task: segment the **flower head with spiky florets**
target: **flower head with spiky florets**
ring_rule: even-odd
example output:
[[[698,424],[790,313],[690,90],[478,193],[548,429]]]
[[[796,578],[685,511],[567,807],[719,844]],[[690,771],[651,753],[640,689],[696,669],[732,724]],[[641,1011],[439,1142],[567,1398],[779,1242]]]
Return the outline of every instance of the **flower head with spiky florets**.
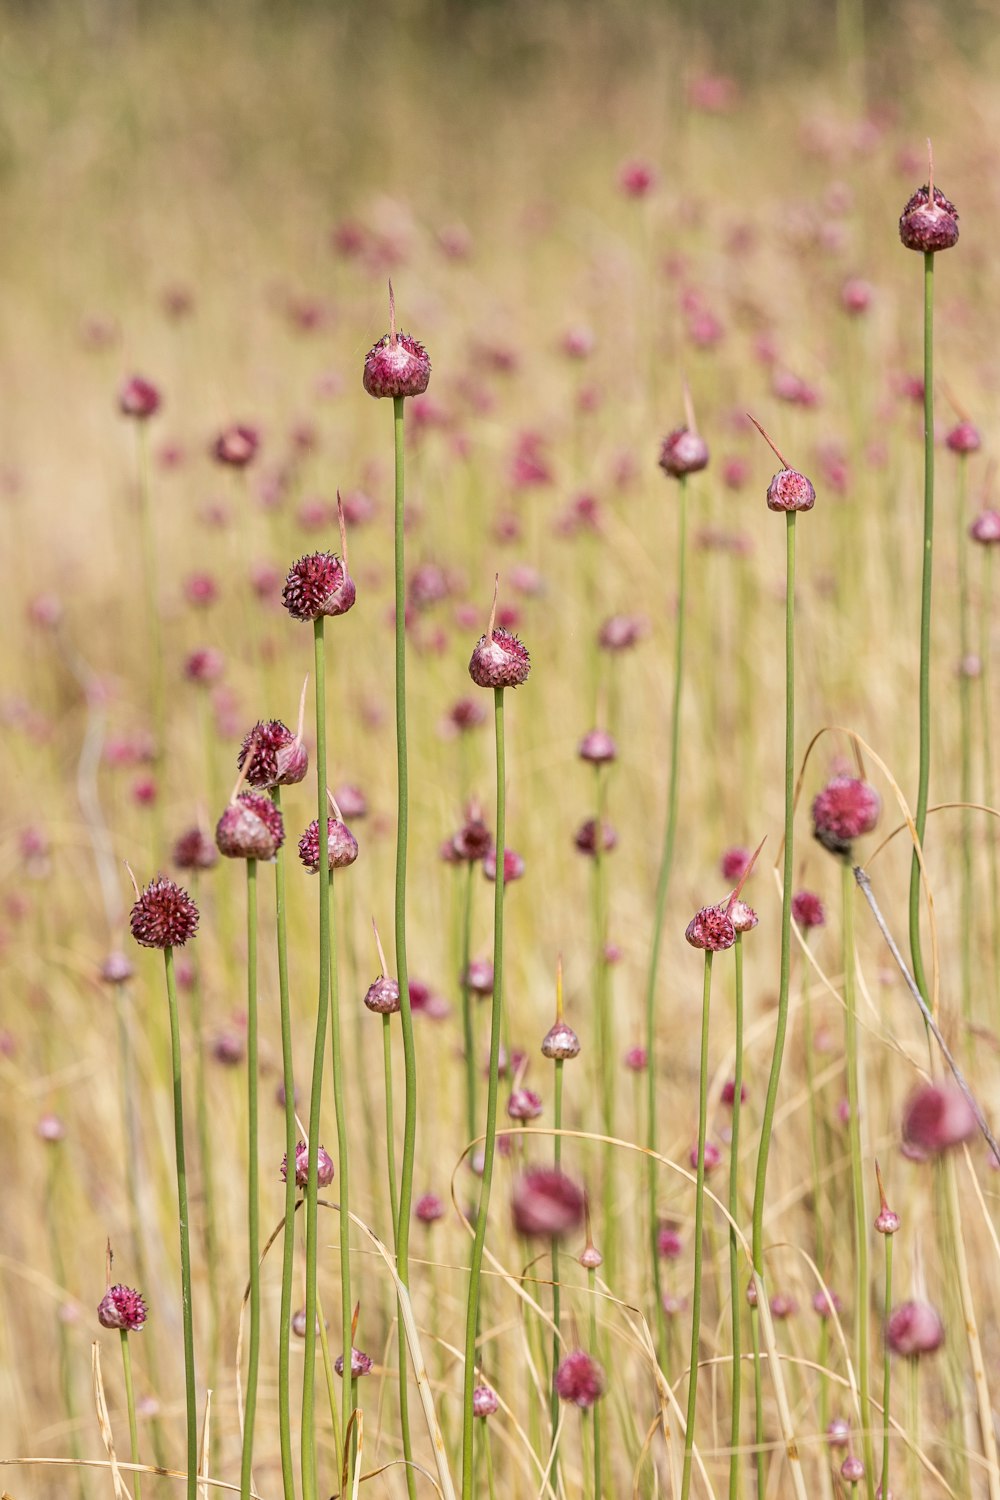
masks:
[[[308,753],[300,736],[296,735],[280,719],[258,722],[244,737],[237,761],[240,770],[245,770],[246,783],[259,790],[267,790],[276,786],[295,784],[303,780],[308,771]]]
[[[309,1147],[305,1141],[299,1141],[296,1146],[295,1157],[295,1180],[297,1186],[304,1188],[308,1185],[309,1160]],[[335,1170],[332,1158],[321,1144],[317,1150],[317,1182],[320,1187],[327,1187],[334,1180]],[[282,1182],[287,1181],[287,1152],[282,1157],[280,1172]]]
[[[792,918],[798,926],[806,931],[825,925],[826,918],[825,909],[819,896],[808,890],[804,889],[794,894],[792,901]]]
[[[560,1399],[573,1404],[586,1411],[592,1408],[604,1393],[606,1381],[603,1369],[591,1355],[583,1350],[576,1350],[569,1353],[558,1366],[554,1379],[555,1389]]]
[[[389,285],[390,331],[374,344],[366,356],[364,364],[363,383],[368,394],[376,398],[401,398],[418,396],[427,389],[432,368],[424,345],[411,336],[396,330],[394,293],[390,281]]]
[[[881,803],[878,793],[866,782],[859,778],[837,776],[814,798],[812,812],[815,838],[832,853],[849,857],[854,839],[873,831],[880,813]]]
[[[328,820],[328,849],[330,869],[346,868],[358,858],[358,842],[347,826],[337,818],[331,816]],[[320,861],[319,838],[319,822],[314,819],[301,836],[298,847],[300,860],[310,873],[318,873]]]
[[[304,556],[294,563],[288,573],[282,592],[282,604],[293,618],[302,621],[314,621],[321,617],[336,617],[344,614],[355,604],[356,588],[344,562],[334,553],[324,551]]]
[[[197,931],[199,916],[197,907],[188,893],[169,878],[158,877],[139,893],[130,913],[130,928],[133,938],[142,946],[161,949],[184,945]]]
[[[512,1199],[512,1214],[515,1227],[519,1233],[528,1237],[556,1238],[578,1227],[584,1218],[585,1197],[582,1189],[559,1168],[535,1167],[526,1170],[515,1184]]]
[[[141,1330],[147,1318],[147,1308],[144,1300],[138,1292],[121,1284],[117,1284],[110,1287],[98,1306],[97,1313],[99,1321],[103,1327],[127,1332],[133,1332]]]
[[[934,253],[954,246],[959,236],[958,221],[959,216],[954,204],[936,187],[925,184],[912,195],[904,207],[899,222],[899,233],[902,244],[909,249],[926,253]]]
[[[696,913],[687,926],[685,933],[686,941],[692,946],[706,951],[717,952],[733,947],[736,937],[736,932],[731,918],[724,908],[718,906],[704,907]]]
[[[373,1360],[368,1354],[352,1346],[351,1353],[351,1367],[350,1374],[352,1379],[370,1374],[373,1367]],[[343,1377],[344,1365],[343,1353],[334,1360],[334,1369],[339,1376]]]
[[[225,857],[268,861],[273,859],[284,842],[284,826],[281,813],[268,796],[258,792],[245,792],[236,797],[227,807],[220,818],[216,828],[216,845]]]
[[[203,871],[213,868],[218,861],[218,852],[210,836],[201,827],[192,827],[180,835],[175,842],[172,855],[173,862],[178,869]]]

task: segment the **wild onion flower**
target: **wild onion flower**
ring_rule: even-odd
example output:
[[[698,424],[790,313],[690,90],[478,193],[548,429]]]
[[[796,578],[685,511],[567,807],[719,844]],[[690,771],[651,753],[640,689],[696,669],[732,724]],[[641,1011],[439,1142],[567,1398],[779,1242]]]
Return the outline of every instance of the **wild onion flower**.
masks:
[[[372,346],[365,358],[363,376],[364,389],[373,397],[395,399],[418,396],[427,390],[431,371],[431,364],[425,347],[414,337],[396,330],[394,292],[389,282],[390,331]]]
[[[978,1127],[974,1110],[966,1095],[955,1085],[929,1083],[918,1088],[911,1095],[904,1109],[902,1127],[903,1143],[919,1156],[935,1156],[974,1137]]]
[[[162,405],[162,396],[157,386],[147,379],[139,375],[133,375],[126,379],[119,391],[118,402],[120,412],[124,415],[144,422],[156,413]]]
[[[189,894],[172,881],[164,877],[159,877],[140,892],[130,912],[130,928],[133,938],[142,946],[161,949],[183,946],[196,932],[199,918],[198,909]]]
[[[552,1238],[563,1235],[579,1227],[583,1220],[585,1201],[583,1190],[562,1171],[551,1167],[534,1167],[526,1170],[515,1183],[511,1203],[513,1222],[518,1232],[526,1237]]]
[[[306,1141],[298,1141],[295,1153],[295,1181],[297,1186],[305,1188],[308,1183],[309,1149]],[[321,1144],[317,1152],[317,1182],[320,1187],[328,1187],[335,1177],[335,1168],[332,1158]],[[282,1159],[280,1173],[282,1182],[287,1182],[287,1152]]]
[[[918,189],[907,202],[900,217],[899,228],[900,239],[906,248],[925,253],[934,253],[954,246],[959,236],[958,221],[959,216],[954,204],[935,186],[931,182]]]
[[[284,840],[284,826],[281,813],[268,796],[256,792],[243,792],[228,805],[219,820],[216,829],[216,845],[224,857],[267,861],[273,859]]]
[[[590,1410],[603,1395],[606,1387],[605,1371],[587,1351],[577,1349],[568,1354],[559,1365],[555,1375],[555,1387],[560,1399],[573,1404],[584,1410]]]
[[[893,1353],[906,1357],[917,1358],[937,1351],[945,1341],[945,1330],[940,1315],[929,1303],[919,1300],[911,1300],[900,1304],[893,1309],[887,1320],[885,1334],[886,1340]]]
[[[872,831],[876,825],[881,809],[881,801],[875,789],[859,778],[837,776],[815,798],[812,805],[812,814],[815,838],[832,853],[849,858],[854,840]]]
[[[147,1317],[147,1306],[141,1295],[136,1291],[121,1284],[115,1284],[108,1289],[98,1306],[97,1313],[99,1321],[104,1328],[130,1332],[142,1330]]]

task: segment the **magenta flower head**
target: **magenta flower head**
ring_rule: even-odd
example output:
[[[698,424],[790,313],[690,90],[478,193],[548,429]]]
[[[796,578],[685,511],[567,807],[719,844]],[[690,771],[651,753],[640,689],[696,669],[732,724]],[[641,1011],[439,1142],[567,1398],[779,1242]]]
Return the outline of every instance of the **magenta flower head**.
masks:
[[[939,1314],[930,1304],[919,1300],[912,1300],[900,1304],[892,1310],[886,1323],[885,1334],[886,1343],[893,1353],[907,1357],[917,1357],[934,1352],[941,1347],[945,1339],[945,1330]]]
[[[118,400],[119,410],[123,415],[140,420],[146,420],[158,411],[162,403],[160,391],[153,383],[139,375],[134,375],[125,380],[119,391]]]
[[[977,1129],[977,1120],[973,1109],[965,1094],[955,1085],[929,1083],[918,1088],[910,1097],[904,1109],[902,1131],[904,1143],[917,1158],[936,1155],[973,1137]]]
[[[514,1088],[508,1100],[507,1113],[509,1118],[523,1121],[539,1118],[543,1112],[543,1104],[540,1096],[532,1090],[522,1087]]]
[[[507,848],[504,851],[503,874],[504,884],[508,885],[521,879],[525,872],[525,862],[522,856],[513,849]],[[497,851],[492,844],[483,859],[483,872],[486,879],[495,882],[497,874]]]
[[[321,1144],[317,1151],[317,1182],[320,1187],[330,1186],[334,1178],[335,1172],[333,1159]],[[306,1141],[299,1141],[296,1146],[295,1157],[295,1180],[297,1186],[304,1188],[308,1185],[309,1151]],[[282,1159],[280,1171],[282,1181],[287,1182],[287,1152]]]
[[[493,604],[487,631],[479,640],[470,659],[469,670],[472,680],[480,687],[498,689],[518,686],[526,682],[530,669],[530,657],[527,649],[514,634],[503,627],[495,625],[498,589],[498,578],[494,592]]]
[[[356,599],[356,587],[345,562],[332,552],[319,552],[302,557],[294,563],[288,573],[282,592],[282,603],[293,618],[302,621],[314,621],[321,617],[336,617],[344,614],[353,607]]]
[[[850,1440],[850,1428],[848,1422],[843,1417],[834,1417],[828,1424],[825,1435],[828,1445],[834,1450],[846,1448]]]
[[[558,1019],[542,1039],[541,1047],[542,1055],[551,1060],[564,1061],[578,1056],[581,1044],[577,1034],[564,1020]]]
[[[865,1472],[863,1461],[855,1455],[848,1455],[842,1463],[840,1473],[844,1481],[852,1485],[856,1485],[864,1478]]]
[[[553,1167],[534,1167],[526,1170],[515,1184],[511,1205],[514,1225],[518,1232],[526,1237],[557,1238],[579,1227],[584,1218],[585,1197],[582,1189],[561,1170]]]
[[[686,941],[692,946],[702,950],[714,952],[725,950],[733,946],[736,938],[736,931],[730,915],[720,906],[704,907],[696,913],[687,926],[685,933]]]
[[[747,415],[782,464],[782,469],[772,477],[766,493],[767,507],[773,511],[786,513],[812,510],[817,495],[811,481],[802,473],[790,467],[761,425],[751,414]]]
[[[364,361],[363,384],[368,394],[376,398],[401,398],[418,396],[428,389],[431,366],[425,347],[411,336],[396,330],[394,292],[389,281],[390,332],[382,337],[369,351]]]
[[[583,1350],[575,1350],[568,1354],[558,1366],[554,1379],[555,1389],[560,1399],[572,1403],[584,1410],[590,1410],[605,1392],[606,1380],[604,1370],[590,1354]]]
[[[117,1284],[109,1288],[98,1306],[97,1313],[99,1321],[104,1328],[133,1332],[141,1330],[147,1318],[147,1308],[143,1298],[138,1292],[121,1284]]]
[[[812,1296],[811,1303],[813,1310],[823,1319],[829,1319],[835,1312],[839,1315],[842,1310],[842,1301],[838,1293],[831,1288],[820,1288]]]
[[[305,778],[308,768],[308,754],[300,734],[294,734],[280,719],[257,723],[244,737],[237,761],[240,770],[245,770],[245,778],[249,786],[261,791],[284,785],[296,784]]]
[[[660,1224],[657,1233],[657,1247],[658,1253],[663,1259],[672,1260],[679,1258],[683,1251],[683,1243],[678,1227],[668,1221]]]
[[[488,827],[484,820],[481,807],[477,800],[471,800],[466,808],[464,822],[450,841],[452,853],[459,862],[475,863],[483,859],[492,846],[492,836]]]
[[[172,853],[173,862],[178,869],[201,871],[213,868],[218,861],[218,852],[210,836],[199,827],[192,827],[180,835],[175,842]]]
[[[158,877],[139,893],[130,913],[130,928],[133,938],[142,946],[161,949],[183,946],[196,932],[199,919],[198,909],[189,894],[174,882],[164,877]]]
[[[636,158],[626,160],[620,167],[617,179],[619,188],[627,197],[639,199],[647,196],[657,184],[658,176],[656,168],[648,161]]]
[[[853,840],[872,831],[877,823],[881,808],[880,798],[874,788],[859,778],[837,776],[815,797],[812,806],[814,836],[829,852],[850,858]]]
[[[329,866],[330,870],[348,867],[357,859],[359,850],[357,841],[347,826],[337,816],[327,819]],[[308,826],[299,841],[298,849],[301,862],[310,873],[318,874],[320,859],[318,820],[314,819]]]
[[[369,1374],[373,1367],[373,1361],[368,1354],[352,1346],[351,1355],[351,1378],[358,1378]],[[334,1360],[334,1369],[339,1376],[343,1377],[344,1365],[343,1353]]]
[[[912,250],[928,253],[933,253],[953,247],[959,238],[958,214],[954,204],[933,184],[933,160],[930,159],[929,183],[918,189],[906,203],[899,221],[899,232],[902,245]]]
[[[474,1388],[472,1402],[474,1418],[485,1419],[495,1414],[499,1407],[498,1395],[488,1386],[480,1385]]]
[[[216,843],[219,850],[225,857],[268,861],[273,859],[284,842],[284,826],[281,814],[269,797],[258,792],[244,792],[227,806],[216,826]]]
[[[583,737],[578,746],[578,757],[594,765],[602,765],[612,763],[617,758],[617,747],[613,736],[605,730],[595,729]]]
[[[741,934],[746,933],[754,929],[759,924],[759,918],[755,910],[742,900],[737,899],[732,902],[729,908],[729,915],[736,933]]]
[[[589,818],[582,823],[574,835],[574,844],[578,851],[589,856],[595,856],[598,850],[598,841],[602,853],[608,853],[616,847],[618,840],[617,832],[607,820],[601,821],[599,830],[597,818]]]
[[[364,1005],[374,1013],[385,1015],[397,1013],[400,1009],[400,994],[398,982],[394,979],[381,974],[369,988],[364,997]]]
[[[414,1209],[414,1213],[419,1222],[429,1225],[441,1219],[445,1213],[445,1207],[439,1196],[433,1193],[426,1193],[419,1198]]]
[[[979,450],[981,446],[981,437],[979,431],[972,422],[966,419],[962,419],[947,433],[946,444],[949,450],[961,456],[967,455]]]
[[[1000,513],[996,510],[987,508],[974,518],[969,527],[969,534],[972,540],[984,546],[991,546],[1000,542]]]
[[[808,930],[825,925],[826,916],[822,901],[815,893],[804,889],[794,894],[792,901],[792,916],[797,925],[804,930]]]
[[[683,426],[672,430],[662,442],[658,465],[669,475],[677,478],[705,469],[709,461],[709,451],[706,443],[698,432],[688,427]]]
[[[219,462],[230,467],[243,468],[250,464],[256,455],[260,444],[260,435],[256,429],[246,424],[231,424],[220,432],[211,445],[211,454]]]
[[[623,1061],[626,1068],[630,1071],[636,1073],[641,1073],[646,1071],[648,1064],[648,1056],[647,1049],[640,1045],[633,1045],[626,1050]]]
[[[720,859],[720,870],[724,880],[728,882],[737,882],[745,873],[752,859],[752,851],[742,846],[735,846],[725,850]]]

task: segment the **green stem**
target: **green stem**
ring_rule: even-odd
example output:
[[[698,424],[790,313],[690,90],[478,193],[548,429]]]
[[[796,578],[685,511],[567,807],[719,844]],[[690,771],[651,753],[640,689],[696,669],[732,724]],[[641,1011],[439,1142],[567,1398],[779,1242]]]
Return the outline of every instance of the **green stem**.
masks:
[[[389,1192],[394,1244],[398,1243],[398,1216],[395,1153],[395,1132],[392,1075],[391,1024],[389,1015],[382,1016],[386,1135],[386,1150]]]
[[[730,1285],[732,1331],[732,1401],[729,1488],[730,1500],[737,1500],[741,1487],[740,1422],[741,1400],[741,1323],[742,1301],[739,1271],[738,1242],[735,1228],[731,1226],[729,1234]],[[744,1018],[742,933],[737,933],[734,948],[735,970],[735,1055],[734,1088],[730,1158],[729,1203],[730,1217],[737,1222],[739,1217],[739,1150],[743,1069],[743,1024]]]
[[[123,1327],[120,1332],[125,1387],[130,1439],[130,1452],[131,1462],[134,1466],[139,1464],[138,1447],[138,1435],[130,1350],[127,1330]],[[137,1468],[132,1475],[134,1500],[141,1500],[141,1477]]]
[[[616,1056],[611,1032],[609,970],[606,955],[608,936],[608,902],[607,853],[603,846],[607,798],[605,766],[598,764],[595,768],[595,804],[596,826],[593,891],[594,908],[595,1032],[598,1042],[598,1065],[600,1072],[602,1126],[605,1136],[615,1136],[614,1113]],[[604,1247],[607,1279],[613,1279],[616,1260],[614,1194],[613,1147],[606,1146],[603,1153]]]
[[[258,1103],[257,928],[257,861],[249,858],[246,862],[247,890],[247,1067],[248,1089],[248,1207],[249,1309],[250,1314],[248,1360],[240,1483],[241,1500],[249,1500],[250,1492],[259,1367],[261,1306],[260,1300]],[[294,1156],[290,1170],[294,1175]]]
[[[473,1500],[473,1393],[475,1382],[476,1344],[479,1313],[481,1273],[495,1154],[503,982],[503,918],[505,825],[505,777],[503,687],[494,689],[496,752],[496,845],[498,852],[494,897],[494,981],[492,1001],[487,1114],[483,1172],[470,1272],[466,1328],[464,1374],[462,1500]]]
[[[467,1144],[476,1138],[476,1065],[473,1008],[472,997],[467,978],[471,954],[471,939],[474,863],[467,861],[463,908],[460,964],[461,982],[461,992],[466,1081],[466,1122]]]
[[[666,820],[657,887],[653,932],[645,1000],[645,1021],[647,1060],[647,1117],[646,1144],[649,1154],[647,1161],[648,1226],[652,1261],[659,1352],[662,1361],[666,1344],[666,1324],[662,1304],[662,1289],[658,1245],[658,1225],[656,1208],[657,1166],[653,1154],[657,1144],[655,1042],[656,990],[666,904],[673,861],[678,807],[681,712],[686,605],[687,480],[683,475],[679,482],[678,529],[678,593],[672,707],[670,763]]]
[[[551,1475],[554,1486],[558,1487],[556,1478],[558,1461],[556,1449],[556,1435],[559,1417],[559,1398],[555,1384],[555,1375],[559,1362],[560,1344],[561,1294],[559,1275],[559,1252],[557,1239],[553,1238],[551,1252],[553,1291],[552,1295],[553,1333],[550,1404],[553,1450]],[[563,1081],[564,1060],[558,1057],[554,1063],[555,1090],[554,1095],[554,1127],[553,1158],[556,1171],[561,1167],[562,1125]]]
[[[489,1500],[496,1500],[495,1480],[491,1446],[488,1428],[488,1421],[483,1421],[483,1442],[485,1447]]]
[[[750,1310],[751,1339],[753,1356],[755,1404],[755,1452],[756,1492],[758,1496],[766,1496],[767,1458],[764,1443],[763,1380],[760,1346],[759,1310],[754,1302]]]
[[[914,820],[917,839],[922,847],[927,813],[930,764],[930,673],[934,503],[933,315],[933,284],[934,254],[927,251],[924,255],[924,496],[919,688],[919,755],[918,794]],[[915,847],[911,863],[909,899],[909,933],[913,976],[922,995],[928,995],[922,957],[920,931],[920,866]]]
[[[681,1500],[688,1500],[691,1483],[700,1353],[705,1165],[704,1159],[707,1130],[707,1104],[710,1008],[713,952],[707,948],[705,952],[701,1036],[699,1100],[698,1154],[697,1158],[692,1305],[692,1325],[689,1381],[681,1494]]]
[[[285,1184],[281,1295],[279,1318],[278,1384],[279,1435],[283,1494],[284,1500],[295,1500],[291,1428],[290,1372],[290,1349],[294,1264],[297,1130],[295,1116],[295,1090],[288,963],[286,883],[285,855],[282,847],[276,855],[275,879],[277,950],[285,1126],[286,1180]],[[271,793],[275,807],[281,811],[281,787],[275,787]]]
[[[602,1481],[601,1420],[601,1403],[597,1402],[592,1409],[593,1427],[593,1455],[595,1500],[601,1500],[603,1486]],[[589,1302],[589,1318],[590,1346],[593,1357],[597,1359],[598,1351],[596,1306],[596,1270],[592,1268],[588,1270]]]
[[[159,784],[165,763],[166,718],[164,666],[158,588],[158,555],[150,490],[148,437],[144,420],[136,422],[139,502],[143,560],[144,590],[146,596],[151,689],[155,745],[153,764],[154,774]],[[158,794],[153,803],[152,814],[154,837],[154,864],[161,860],[164,848],[163,827],[163,787],[158,784]]]
[[[315,1367],[318,1241],[318,1188],[317,1171],[322,1085],[330,995],[330,951],[329,852],[324,617],[314,620],[317,803],[318,807],[319,927],[319,982],[310,1103],[306,1200],[306,1272],[304,1356],[301,1437],[302,1500],[316,1500],[315,1397]],[[293,1157],[288,1170],[295,1170]]]
[[[179,1228],[185,1387],[186,1437],[186,1500],[197,1500],[198,1457],[197,1452],[197,1421],[189,1219],[184,1134],[180,1035],[173,952],[172,946],[163,949],[168,1002],[171,1049],[176,1172]]]
[[[908,1383],[908,1432],[909,1442],[907,1450],[908,1481],[911,1495],[919,1495],[921,1484],[921,1466],[917,1450],[923,1431],[920,1418],[919,1375],[919,1361],[915,1358],[906,1360]]]
[[[398,1204],[397,1273],[404,1286],[409,1286],[409,1243],[416,1132],[416,1056],[409,994],[406,940],[406,898],[408,827],[408,770],[406,700],[404,442],[404,397],[393,398],[395,487],[394,518],[395,628],[395,697],[397,768],[397,829],[395,883],[395,944],[404,1058],[404,1132]],[[400,1416],[409,1500],[416,1500],[416,1480],[412,1460],[412,1444],[409,1427],[405,1343],[400,1339]],[[498,849],[503,850],[502,840],[498,834]]]
[[[763,1219],[767,1169],[788,1020],[791,947],[791,916],[793,868],[794,776],[794,663],[795,539],[796,511],[786,514],[785,695],[784,812],[784,843],[779,992],[773,1051],[763,1114],[756,1170],[752,1222],[752,1251],[759,1295],[766,1295],[763,1284]],[[751,1322],[756,1334],[754,1346],[755,1386],[757,1393],[757,1473],[760,1487],[765,1466],[762,1439],[761,1383],[759,1341],[756,1310]]]
[[[190,991],[191,1029],[194,1036],[196,1108],[196,1124],[201,1171],[201,1185],[204,1209],[204,1249],[209,1295],[210,1320],[208,1362],[208,1383],[214,1390],[218,1363],[222,1321],[219,1288],[219,1260],[214,1187],[213,1150],[204,1053],[201,965],[196,957],[193,969],[193,981]]]
[[[335,905],[333,899],[333,874],[327,863],[325,886],[328,910],[330,967],[329,981],[331,1049],[335,1113],[337,1129],[340,1218],[340,1272],[342,1309],[344,1370],[347,1374],[343,1383],[343,1419],[345,1435],[353,1407],[351,1403],[350,1372],[352,1365],[352,1336],[351,1327],[353,1306],[351,1291],[349,1194],[349,1161],[343,1071],[343,1055],[340,1021]]]
[[[855,1240],[855,1312],[862,1442],[868,1500],[875,1500],[874,1458],[871,1428],[869,1349],[870,1311],[868,1217],[866,1208],[860,1120],[859,1064],[856,1013],[854,926],[854,883],[851,860],[846,857],[842,862],[843,956],[846,1027],[845,1043],[849,1110],[849,1132]]]
[[[966,662],[970,652],[968,561],[969,541],[966,530],[967,457],[959,458],[957,506],[957,543],[959,594],[958,600],[960,648],[959,695],[960,721],[960,799],[963,804],[961,815],[961,893],[960,898],[962,1015],[967,1026],[972,1017],[972,932],[971,923],[973,878],[972,863],[972,817],[970,805],[972,798],[972,716],[971,683],[966,671]]]
[[[980,624],[981,689],[980,698],[983,748],[983,801],[988,806],[993,806],[992,738],[991,727],[991,626],[992,604],[992,545],[983,547],[983,573]],[[995,836],[988,839],[990,888],[992,960],[991,972],[990,1015],[995,1011],[997,987],[1000,982],[1000,922],[998,916],[1000,897],[1000,873],[998,869],[997,842]]]
[[[317,1307],[318,1329],[327,1395],[334,1441],[335,1452],[339,1455],[343,1451],[340,1419],[333,1362],[330,1353],[326,1322],[321,1297],[317,1293]]]
[[[880,1486],[881,1496],[886,1497],[889,1493],[890,1433],[891,1356],[888,1340],[884,1338],[883,1371],[883,1444]],[[893,1235],[888,1233],[885,1237],[885,1286],[884,1303],[885,1317],[888,1319],[892,1304],[892,1267]]]

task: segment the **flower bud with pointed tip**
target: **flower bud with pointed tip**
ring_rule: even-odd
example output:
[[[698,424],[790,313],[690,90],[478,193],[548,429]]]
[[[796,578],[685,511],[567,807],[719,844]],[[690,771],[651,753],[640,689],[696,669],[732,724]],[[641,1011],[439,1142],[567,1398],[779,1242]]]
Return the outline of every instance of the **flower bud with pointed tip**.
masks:
[[[485,1419],[495,1414],[499,1407],[499,1402],[496,1393],[489,1387],[485,1385],[479,1385],[474,1388],[472,1400],[473,1416],[480,1419]]]
[[[881,1209],[874,1221],[874,1227],[877,1232],[887,1236],[895,1234],[901,1226],[901,1221],[899,1215],[889,1208]]]
[[[121,1284],[117,1284],[109,1288],[97,1308],[98,1320],[104,1328],[132,1332],[141,1330],[147,1318],[147,1308],[143,1298],[138,1292]]]
[[[367,393],[376,398],[394,398],[419,396],[428,388],[431,364],[425,347],[410,335],[399,332],[386,334],[372,346],[364,360],[363,385]]]
[[[532,1090],[524,1088],[515,1088],[510,1096],[507,1105],[507,1113],[509,1118],[517,1120],[531,1120],[539,1118],[543,1112],[543,1104],[540,1096]]]
[[[237,761],[239,770],[243,770],[249,758],[245,779],[250,786],[259,790],[268,790],[276,786],[295,784],[303,780],[308,771],[308,753],[304,745],[280,719],[258,722],[244,737]]]
[[[600,1251],[592,1243],[588,1243],[578,1257],[579,1264],[588,1271],[597,1271],[603,1263],[603,1257]]]
[[[768,508],[776,512],[795,512],[811,510],[815,504],[816,494],[813,484],[805,475],[794,469],[784,468],[774,475],[768,487],[766,498]]]
[[[358,842],[344,823],[332,816],[328,821],[328,849],[330,870],[344,868],[350,865],[358,858]],[[318,820],[313,819],[299,840],[298,850],[301,862],[310,873],[318,874],[320,859]]]
[[[931,203],[929,186],[925,184],[914,193],[905,205],[899,221],[899,232],[901,241],[905,247],[915,251],[931,253],[953,247],[959,236],[957,211],[953,203],[935,186]]]
[[[197,907],[188,893],[172,881],[164,877],[159,877],[143,889],[130,911],[130,930],[134,939],[142,946],[161,949],[182,946],[193,936],[198,927],[199,915]]]
[[[352,1379],[367,1375],[372,1371],[373,1361],[368,1354],[352,1346],[351,1353],[351,1366],[350,1375]],[[342,1353],[334,1361],[335,1372],[342,1377],[344,1372],[344,1361]]]
[[[379,976],[369,988],[364,997],[364,1005],[374,1013],[385,1015],[397,1013],[400,1009],[400,994],[398,982],[394,979],[386,976]]]
[[[295,1153],[295,1180],[298,1187],[306,1188],[308,1184],[309,1150],[306,1141],[298,1141]],[[335,1168],[330,1155],[321,1144],[317,1151],[317,1182],[320,1187],[327,1187],[334,1180]],[[282,1182],[287,1181],[287,1152],[282,1159],[280,1171]]]
[[[216,826],[216,845],[225,857],[268,861],[272,860],[284,842],[284,828],[282,816],[269,797],[257,792],[241,793],[225,810]]]
[[[541,1045],[542,1054],[548,1059],[562,1061],[574,1058],[580,1053],[580,1041],[575,1031],[564,1020],[557,1020],[543,1038]]]
[[[753,930],[759,924],[759,918],[755,910],[742,900],[735,900],[729,910],[730,919],[737,934],[742,934]]]
[[[815,838],[832,853],[846,857],[850,857],[853,840],[872,831],[876,825],[881,809],[881,801],[875,789],[859,778],[838,775],[815,798],[812,805],[812,814]]]
[[[919,1300],[911,1300],[900,1304],[890,1312],[885,1329],[886,1343],[895,1354],[907,1357],[917,1357],[934,1352],[941,1347],[945,1340],[945,1329],[939,1314],[930,1304]]]
[[[555,1389],[560,1399],[575,1405],[583,1410],[590,1410],[604,1393],[606,1384],[605,1374],[602,1368],[590,1354],[583,1350],[575,1350],[568,1354],[559,1364],[554,1377]]]
[[[320,552],[303,556],[294,563],[288,573],[282,592],[282,603],[292,618],[302,621],[314,621],[321,617],[336,617],[344,614],[352,608],[356,599],[356,586],[342,561],[335,553]]]
[[[491,635],[482,635],[472,654],[469,665],[469,672],[472,679],[478,686],[493,689],[515,687],[526,682],[530,669],[530,659],[527,649],[516,636],[502,626],[495,626]]]
[[[704,907],[697,912],[688,925],[685,932],[686,941],[692,946],[702,950],[715,952],[727,949],[735,944],[736,933],[732,920],[720,906]]]
[[[602,765],[614,762],[617,757],[617,747],[613,736],[605,730],[593,729],[580,741],[578,748],[578,757],[594,765]]]
[[[669,433],[662,443],[658,465],[669,475],[677,478],[705,469],[709,461],[709,451],[706,443],[699,433],[683,426]]]

